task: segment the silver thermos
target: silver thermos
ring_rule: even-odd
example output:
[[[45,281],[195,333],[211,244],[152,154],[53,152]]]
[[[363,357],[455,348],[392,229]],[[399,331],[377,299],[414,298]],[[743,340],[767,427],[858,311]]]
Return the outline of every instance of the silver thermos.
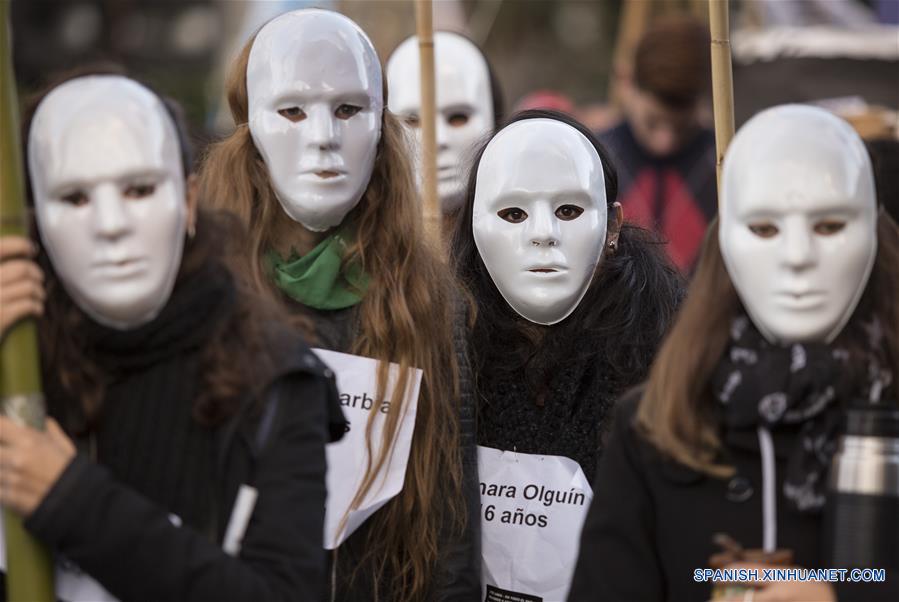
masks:
[[[847,412],[844,431],[833,459],[828,484],[828,497],[825,509],[825,537],[830,567],[893,568],[899,567],[899,403],[886,401],[864,407],[855,406]]]

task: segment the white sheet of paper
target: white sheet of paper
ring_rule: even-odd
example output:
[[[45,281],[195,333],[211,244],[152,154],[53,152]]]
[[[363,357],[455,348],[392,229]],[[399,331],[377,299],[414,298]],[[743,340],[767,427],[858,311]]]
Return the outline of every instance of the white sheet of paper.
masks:
[[[371,437],[373,455],[378,453],[384,424],[391,406],[388,401],[375,401],[378,362],[374,359],[326,350],[313,349],[317,356],[335,373],[342,411],[349,424],[349,430],[340,441],[330,444],[326,448],[327,467],[326,480],[327,494],[324,541],[325,549],[335,549],[375,512],[402,490],[410,452],[422,375],[420,368],[414,370],[405,401],[405,411],[400,421],[389,459],[358,508],[346,513],[362,481],[367,467],[366,426],[371,412],[376,412]],[[385,399],[389,400],[399,374],[399,366],[391,363]],[[344,529],[340,529],[345,514],[347,518]]]
[[[581,531],[593,494],[592,490],[579,464],[568,457],[525,454],[478,446],[478,461],[481,497],[482,552],[482,599],[488,602],[562,602],[566,599],[576,562]]]

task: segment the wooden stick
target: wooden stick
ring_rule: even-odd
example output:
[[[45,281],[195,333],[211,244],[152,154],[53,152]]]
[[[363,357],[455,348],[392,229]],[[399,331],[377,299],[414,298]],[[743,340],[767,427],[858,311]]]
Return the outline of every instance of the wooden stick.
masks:
[[[725,152],[734,134],[734,105],[731,54],[729,36],[728,0],[709,0],[709,17],[710,23],[713,102],[717,158],[717,176],[719,191],[718,199],[720,204],[721,173]]]
[[[437,190],[436,141],[436,101],[432,5],[431,0],[415,0],[417,34],[420,56],[421,118],[422,140],[422,164],[423,182],[422,189],[425,226],[433,241],[440,241],[441,210]]]
[[[9,2],[0,2],[0,236],[14,235],[27,236],[27,213],[25,207],[24,180],[17,112],[18,101],[12,64],[12,50],[9,35]],[[18,422],[36,428],[44,428],[44,407],[41,386],[35,320],[29,319],[13,325],[0,343],[0,412]],[[24,529],[21,518],[8,508],[3,513],[7,565],[6,582],[6,598],[11,602],[52,602],[56,600],[51,559],[46,549]]]

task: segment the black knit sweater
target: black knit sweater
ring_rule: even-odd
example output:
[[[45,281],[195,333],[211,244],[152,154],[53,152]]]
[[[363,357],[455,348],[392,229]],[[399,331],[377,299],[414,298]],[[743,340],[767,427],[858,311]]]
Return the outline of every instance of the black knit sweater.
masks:
[[[478,378],[478,444],[488,447],[531,454],[564,456],[577,461],[592,486],[603,432],[607,429],[608,420],[616,399],[630,383],[617,382],[609,376],[610,370],[603,358],[594,353],[581,357],[559,358],[558,362],[542,369],[526,366],[513,370],[494,371],[489,366],[498,364],[486,358]],[[533,370],[540,370],[542,377],[533,374]]]

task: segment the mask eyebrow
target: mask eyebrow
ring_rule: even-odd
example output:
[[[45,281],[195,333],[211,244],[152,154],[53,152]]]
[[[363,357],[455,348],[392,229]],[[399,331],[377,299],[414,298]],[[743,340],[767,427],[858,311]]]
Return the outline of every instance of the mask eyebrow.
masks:
[[[579,203],[585,205],[598,205],[599,203],[586,191],[582,189],[573,189],[555,192],[549,196],[554,203]]]
[[[536,196],[524,190],[518,189],[514,189],[502,193],[488,200],[485,200],[484,204],[492,208],[516,206],[528,203],[533,200]]]
[[[88,190],[96,186],[101,181],[113,181],[120,185],[136,181],[153,182],[158,182],[167,178],[169,174],[166,170],[157,168],[147,168],[127,171],[119,174],[107,174],[94,178],[67,178],[51,183],[47,190],[50,197],[59,197],[77,190]]]
[[[124,183],[143,180],[158,181],[165,179],[168,175],[167,171],[160,169],[151,169],[138,169],[126,172],[113,178],[120,183]]]
[[[832,216],[847,217],[856,217],[862,209],[845,203],[836,202],[836,203],[825,204],[821,207],[817,207],[808,213],[816,218]]]
[[[460,103],[456,102],[443,107],[439,107],[439,111],[444,114],[451,113],[461,113],[472,114],[476,111],[475,107],[470,104],[466,103]]]
[[[308,86],[300,89],[283,90],[273,96],[272,105],[276,107],[285,108],[289,106],[297,106],[302,107],[310,103],[323,101],[332,102],[338,101],[357,104],[366,108],[372,104],[372,97],[368,90],[362,88],[337,90],[333,89],[315,90]]]

